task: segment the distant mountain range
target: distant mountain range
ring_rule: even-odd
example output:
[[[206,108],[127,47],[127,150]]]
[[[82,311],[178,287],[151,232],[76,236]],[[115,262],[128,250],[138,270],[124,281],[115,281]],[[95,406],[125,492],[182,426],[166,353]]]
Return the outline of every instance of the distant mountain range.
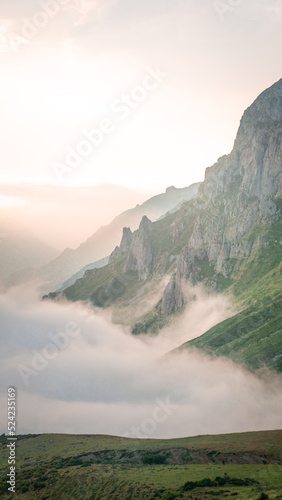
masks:
[[[102,259],[109,255],[114,247],[119,243],[122,229],[125,225],[129,225],[134,228],[137,228],[143,215],[147,215],[154,220],[160,217],[180,203],[191,199],[197,194],[200,183],[185,188],[179,189],[172,187],[167,189],[166,193],[155,196],[144,203],[126,211],[117,217],[108,225],[102,227],[76,249],[75,250],[67,249],[63,252],[55,259],[39,270],[36,274],[39,278],[50,282],[57,287],[72,275],[78,272],[85,266],[92,262]]]
[[[187,343],[183,348],[203,349],[211,355],[224,355],[253,368],[267,367],[282,371],[281,305],[282,301],[282,245],[281,226],[282,190],[282,79],[259,96],[243,115],[232,152],[220,158],[216,164],[206,170],[205,180],[200,187],[196,197],[182,205],[178,210],[155,222],[149,220],[148,213],[143,216],[138,230],[127,221],[120,246],[113,251],[108,266],[90,271],[64,291],[64,296],[71,300],[87,300],[99,307],[111,307],[116,321],[131,324],[133,334],[155,332],[172,320],[190,300],[194,300],[194,287],[199,284],[209,293],[227,293],[241,312],[217,326],[199,338]],[[149,308],[141,313],[140,297],[148,297]],[[121,216],[115,224],[117,234],[125,218]]]
[[[50,247],[39,239],[27,229],[14,221],[4,218],[0,220],[0,282],[5,280],[9,277],[11,273],[17,273],[27,268],[31,268],[35,266],[40,266],[45,264],[58,255],[58,251]]]
[[[108,264],[109,260],[109,256],[99,260],[93,263],[88,264],[85,266],[79,271],[65,281],[60,287],[57,291],[61,291],[69,287],[73,284],[79,279],[83,277],[86,271],[103,267]]]
[[[176,188],[173,186],[167,188],[166,192],[153,197],[131,209],[127,210],[118,216],[109,224],[102,227],[76,249],[66,249],[58,256],[53,260],[41,267],[33,270],[21,268],[21,272],[12,274],[6,281],[9,286],[24,281],[32,279],[45,282],[49,288],[51,287],[55,289],[65,287],[64,282],[70,278],[73,283],[76,278],[81,276],[86,269],[92,269],[100,266],[100,260],[108,257],[114,247],[119,243],[122,230],[125,225],[129,225],[133,228],[137,228],[143,216],[147,214],[153,221],[165,215],[169,211],[175,210],[182,203],[195,197],[201,183],[197,183],[185,188]],[[34,268],[37,262],[34,262]],[[80,273],[77,277],[76,273]],[[74,279],[71,278],[74,274]]]

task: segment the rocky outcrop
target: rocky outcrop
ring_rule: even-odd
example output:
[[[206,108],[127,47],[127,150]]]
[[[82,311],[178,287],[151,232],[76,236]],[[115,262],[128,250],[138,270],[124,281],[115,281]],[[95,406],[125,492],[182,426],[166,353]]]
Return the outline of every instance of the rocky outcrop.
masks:
[[[178,292],[178,286],[176,286],[176,275],[174,274],[165,289],[161,303],[161,314],[164,315],[168,315],[174,312],[175,310],[180,308],[183,304],[182,297],[181,293]],[[180,303],[179,301],[180,298]]]
[[[123,234],[122,239],[120,245],[120,249],[122,253],[127,252],[129,249],[131,245],[133,237],[133,234],[130,228],[124,227],[123,230]]]
[[[124,267],[124,272],[133,271],[137,271],[138,275],[138,281],[145,280],[150,276],[152,272],[153,256],[152,244],[153,232],[153,224],[145,215],[141,221],[138,231],[134,234],[128,257]]]
[[[184,218],[182,214],[180,212],[179,214],[176,218],[172,224],[171,229],[172,227],[172,238],[173,242],[175,242],[179,241],[182,235],[185,230],[186,226]]]
[[[111,254],[110,257],[109,262],[111,262],[117,258],[121,255],[129,250],[132,242],[133,236],[133,234],[130,228],[124,227],[123,229],[123,233],[121,241],[120,246],[116,246],[114,250]]]

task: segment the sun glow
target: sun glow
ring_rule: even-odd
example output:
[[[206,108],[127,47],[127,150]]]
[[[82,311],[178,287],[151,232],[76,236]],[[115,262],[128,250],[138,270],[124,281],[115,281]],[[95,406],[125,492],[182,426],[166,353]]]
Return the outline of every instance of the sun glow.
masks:
[[[20,198],[12,197],[0,195],[0,208],[13,208],[26,206],[26,201]]]

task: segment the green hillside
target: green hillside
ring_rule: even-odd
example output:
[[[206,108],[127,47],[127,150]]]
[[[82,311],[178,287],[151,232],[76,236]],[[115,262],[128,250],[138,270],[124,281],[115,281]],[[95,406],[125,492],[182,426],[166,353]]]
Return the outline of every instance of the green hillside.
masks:
[[[13,498],[26,499],[40,498],[45,499],[90,499],[95,500],[148,499],[213,499],[217,498],[254,500],[263,499],[281,499],[278,493],[282,491],[282,474],[281,445],[282,431],[265,431],[235,434],[199,436],[188,438],[164,440],[140,440],[117,437],[94,435],[73,435],[51,434],[18,436],[17,453],[17,488]],[[1,447],[0,458],[0,471],[1,475],[0,494],[3,499],[9,498],[11,494],[7,494],[6,474],[7,470],[7,446],[6,437],[2,436],[0,440]]]
[[[267,368],[282,372],[282,269],[281,263],[265,275],[262,274],[271,264],[271,256],[275,263],[275,255],[281,261],[280,248],[278,253],[269,251],[267,256],[262,253],[246,268],[245,272],[241,272],[240,278],[230,287],[235,296],[234,307],[244,309],[232,317],[218,324],[200,337],[181,345],[180,350],[195,348],[199,349],[213,356],[225,356],[238,363],[243,364],[252,369]]]

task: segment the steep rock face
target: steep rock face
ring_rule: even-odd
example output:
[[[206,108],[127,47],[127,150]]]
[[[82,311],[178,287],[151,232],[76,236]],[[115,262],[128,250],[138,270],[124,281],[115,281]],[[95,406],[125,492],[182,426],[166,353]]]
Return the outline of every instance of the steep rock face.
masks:
[[[120,246],[116,246],[113,252],[111,253],[109,261],[110,263],[121,255],[129,250],[132,242],[133,236],[133,234],[130,228],[126,227],[123,228],[123,233],[121,241]]]
[[[122,253],[128,251],[131,245],[133,237],[133,234],[130,228],[125,227],[124,229],[123,227],[123,234],[120,246],[120,249]]]
[[[141,221],[138,231],[134,234],[128,257],[124,267],[124,272],[133,271],[137,271],[139,281],[147,279],[150,275],[152,271],[153,257],[152,243],[153,229],[153,224],[145,215]]]
[[[233,149],[230,155],[221,157],[214,166],[207,169],[205,182],[199,188],[199,198],[204,206],[214,203],[218,197],[237,186],[240,196],[239,201],[245,203],[254,197],[260,198],[262,202],[259,208],[260,215],[265,212],[268,216],[268,209],[265,205],[265,199],[282,194],[281,181],[281,146],[282,124],[282,79],[261,94],[256,100],[245,112],[242,118]],[[236,211],[239,207],[234,207]]]
[[[182,250],[176,272],[165,290],[161,305],[162,314],[166,315],[180,308],[185,302],[185,290],[189,284],[194,285],[206,278],[199,264],[203,263],[227,278],[232,270],[232,259],[240,259],[249,258],[260,247],[268,243],[258,237],[252,241],[245,236],[255,227],[266,224],[278,214],[275,198],[282,195],[282,79],[261,94],[243,115],[232,152],[227,156],[220,158],[216,164],[206,170],[205,182],[200,186],[198,196],[187,209],[186,216],[190,216],[192,206],[199,214],[194,221],[194,227],[187,246]]]
[[[161,314],[165,316],[172,313],[183,305],[182,298],[181,294],[177,291],[182,288],[180,283],[177,284],[176,281],[180,279],[175,273],[172,277],[165,290],[163,296],[161,303]],[[179,298],[180,300],[182,302],[179,302]]]
[[[172,227],[172,239],[174,243],[178,241],[181,237],[183,233],[185,230],[185,221],[183,216],[180,212],[179,214],[175,220],[172,224],[171,229]]]

